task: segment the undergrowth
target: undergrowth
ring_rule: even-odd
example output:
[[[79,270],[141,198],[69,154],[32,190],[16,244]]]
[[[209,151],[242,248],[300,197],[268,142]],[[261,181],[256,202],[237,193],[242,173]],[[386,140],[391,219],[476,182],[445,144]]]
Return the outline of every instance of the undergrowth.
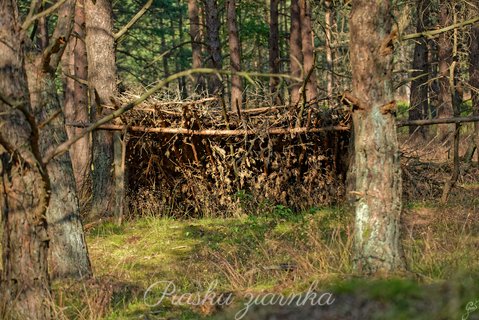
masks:
[[[173,281],[176,294],[207,292],[212,283],[217,294],[232,294],[239,303],[249,294],[304,292],[312,282],[316,282],[321,290],[332,290],[340,301],[361,312],[364,303],[370,303],[370,307],[382,312],[382,319],[420,318],[421,312],[430,312],[448,320],[454,313],[458,319],[466,303],[479,291],[471,283],[479,272],[477,203],[458,192],[450,205],[441,206],[433,202],[411,202],[405,205],[403,217],[403,240],[405,256],[410,272],[400,279],[361,282],[356,278],[351,264],[352,250],[353,210],[345,206],[312,208],[298,213],[285,206],[268,203],[253,206],[251,197],[247,193],[237,194],[247,213],[235,218],[187,219],[183,220],[147,215],[127,222],[121,226],[107,222],[97,225],[88,231],[88,244],[96,278],[85,282],[56,283],[54,293],[58,319],[204,319],[216,316],[230,319],[235,306],[226,309],[206,303],[195,306],[187,305],[179,306],[164,298],[161,304],[152,307],[165,290],[165,283],[155,285],[147,292],[148,287],[159,281]],[[251,311],[245,319],[253,319],[263,311]]]

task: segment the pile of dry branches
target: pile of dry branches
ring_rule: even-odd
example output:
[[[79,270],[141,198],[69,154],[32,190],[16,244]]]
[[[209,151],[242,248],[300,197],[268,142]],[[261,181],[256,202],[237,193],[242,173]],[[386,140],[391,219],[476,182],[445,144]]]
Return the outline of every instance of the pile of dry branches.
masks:
[[[128,139],[126,160],[130,214],[163,214],[173,216],[228,216],[267,210],[279,204],[295,209],[305,209],[311,206],[334,203],[344,195],[344,181],[347,169],[347,150],[349,141],[348,114],[341,109],[306,105],[294,108],[281,106],[245,109],[238,113],[227,111],[224,102],[218,98],[208,98],[194,101],[166,102],[152,98],[124,115],[111,128],[128,127]],[[131,100],[131,95],[124,95],[124,100]]]

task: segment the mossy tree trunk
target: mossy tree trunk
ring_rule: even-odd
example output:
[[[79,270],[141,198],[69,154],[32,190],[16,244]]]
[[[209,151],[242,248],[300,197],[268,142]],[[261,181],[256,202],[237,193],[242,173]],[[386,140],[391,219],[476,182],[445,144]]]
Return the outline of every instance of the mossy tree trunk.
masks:
[[[49,261],[49,269],[51,277],[73,277],[78,278],[91,276],[91,268],[82,225],[80,217],[80,210],[70,153],[65,153],[54,158],[47,164],[47,168],[51,184],[51,194],[50,203],[46,213],[49,227],[50,242]],[[69,37],[72,27],[75,5],[75,0],[67,0],[59,10],[57,25],[51,39],[50,47],[47,47],[42,53],[29,52],[26,61],[26,66],[31,106],[38,124],[43,124],[40,130],[39,141],[40,151],[43,156],[50,147],[59,145],[67,140],[64,117],[58,97],[55,79],[55,74],[65,48],[65,44]],[[55,51],[51,48],[56,46]]]
[[[48,247],[47,222],[45,216],[49,200],[49,179],[47,171],[41,160],[38,142],[38,129],[32,115],[24,63],[23,32],[19,24],[17,4],[15,0],[5,0],[0,2],[0,121],[0,196],[0,209],[2,225],[2,269],[0,279],[0,319],[51,319],[50,298],[50,283],[47,264]]]
[[[353,0],[350,21],[350,43],[354,108],[353,119],[354,129],[355,189],[353,193],[356,197],[356,209],[354,248],[354,264],[357,271],[366,274],[391,273],[404,267],[399,240],[402,185],[395,115],[394,110],[392,75],[393,66],[392,59],[393,50],[392,46],[394,35],[392,27],[391,1]]]

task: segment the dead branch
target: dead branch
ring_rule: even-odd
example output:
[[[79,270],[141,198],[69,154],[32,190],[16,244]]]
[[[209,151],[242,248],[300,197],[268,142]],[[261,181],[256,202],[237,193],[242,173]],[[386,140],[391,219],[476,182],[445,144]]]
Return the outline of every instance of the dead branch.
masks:
[[[148,0],[145,4],[135,15],[124,27],[117,32],[114,36],[115,41],[117,41],[140,19],[147,11],[152,4],[154,0]]]
[[[465,26],[474,24],[479,21],[479,16],[474,18],[445,27],[440,29],[425,31],[423,32],[406,35],[400,38],[400,40],[409,40],[418,38],[422,37],[426,37],[431,38],[440,34],[454,29],[463,27]]]
[[[27,18],[22,25],[22,30],[27,30],[35,20],[39,19],[50,14],[60,7],[61,5],[67,1],[68,0],[60,0],[52,6],[45,10],[31,17],[27,17]]]

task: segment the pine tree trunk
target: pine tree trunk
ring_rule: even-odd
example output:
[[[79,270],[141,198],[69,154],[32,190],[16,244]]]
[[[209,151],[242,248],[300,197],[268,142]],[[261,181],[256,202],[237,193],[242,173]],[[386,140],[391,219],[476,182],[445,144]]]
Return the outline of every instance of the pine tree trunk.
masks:
[[[69,152],[54,158],[47,164],[47,168],[51,184],[51,192],[50,203],[46,213],[49,227],[50,243],[49,259],[50,273],[51,277],[91,277],[91,268],[80,216],[80,211],[72,165]],[[61,59],[65,46],[60,44],[58,51],[50,55],[48,67],[45,67],[45,55],[31,53],[26,60],[26,67],[31,106],[37,123],[45,123],[40,132],[39,141],[40,152],[43,156],[47,150],[66,141],[67,137],[64,118],[58,98],[55,80],[55,72]],[[75,1],[71,0],[65,2],[59,10],[59,15],[57,25],[52,37],[52,42],[58,42],[60,38],[68,40],[70,35],[74,15]]]
[[[41,158],[38,148],[38,132],[31,113],[25,69],[23,63],[24,55],[21,29],[18,23],[18,14],[16,0],[5,0],[0,2],[0,90],[2,97],[0,101],[0,179],[0,212],[2,216],[2,267],[0,279],[0,318],[32,319],[36,320],[51,319],[50,298],[50,283],[47,266],[48,246],[47,224],[45,216],[49,200],[49,178],[45,168],[41,164]],[[19,104],[18,108],[12,108],[13,104]]]
[[[230,65],[231,71],[236,72],[241,72],[240,47],[240,43],[238,30],[236,16],[236,5],[235,0],[226,0],[227,21],[228,27],[228,31],[229,35],[228,39],[230,55]],[[242,80],[239,75],[231,75],[231,91],[230,102],[232,111],[236,111],[242,108],[242,101],[243,89]]]
[[[87,56],[85,42],[85,23],[84,0],[77,0],[75,4],[75,13],[73,31],[75,36],[70,37],[62,63],[62,67],[65,73],[81,80],[87,81],[88,75]],[[69,151],[71,158],[79,199],[87,199],[91,190],[91,170],[92,152],[91,148],[90,135],[87,135],[71,146]],[[86,85],[76,80],[66,76],[64,80],[65,85],[64,106],[65,121],[68,123],[89,123],[88,100],[88,89]],[[67,133],[69,138],[79,134],[83,129],[67,126]]]
[[[479,90],[479,26],[474,26],[471,30],[471,35],[470,58],[469,56],[470,62],[469,72],[470,74],[470,85],[478,90]],[[473,91],[472,94],[473,107],[473,111],[474,115],[479,115],[479,94],[477,91]],[[477,158],[479,164],[479,122],[474,122],[475,134],[475,142]]]
[[[355,179],[356,213],[354,247],[354,265],[358,272],[368,274],[389,273],[404,267],[399,242],[402,184],[395,115],[393,111],[387,111],[394,105],[392,77],[393,66],[392,59],[393,50],[390,36],[392,29],[391,0],[378,2],[366,0],[353,0],[350,21],[350,48],[351,56],[353,95],[358,102],[353,114],[354,136]]]
[[[302,45],[300,15],[299,0],[291,0],[291,14],[290,37],[289,41],[290,43],[290,72],[291,76],[301,78],[303,58],[302,51]],[[295,82],[291,85],[290,98],[290,103],[293,105],[298,105],[300,98],[300,94],[301,82]]]
[[[192,43],[192,68],[201,68],[202,65],[201,50],[202,47],[200,43],[202,40],[200,32],[200,25],[199,12],[197,0],[188,0],[188,14],[190,23],[190,27],[189,31]],[[195,75],[195,82],[194,86],[197,93],[201,93],[205,88],[203,81],[203,77],[200,75]]]
[[[88,63],[88,76],[90,103],[93,121],[97,120],[108,114],[108,109],[103,106],[110,104],[110,98],[115,96],[117,92],[116,80],[115,49],[115,43],[112,31],[113,26],[111,0],[85,0],[86,40]],[[114,191],[113,164],[113,133],[104,130],[94,131],[92,141],[93,155],[92,212],[92,216],[100,216],[113,213],[114,203]]]
[[[269,39],[269,62],[270,72],[277,75],[280,71],[279,64],[280,57],[279,38],[279,23],[278,10],[279,0],[270,0]],[[280,94],[278,93],[279,78],[271,77],[270,80],[270,92],[273,98],[272,103],[278,105],[282,103]]]
[[[205,0],[205,7],[207,39],[208,51],[209,53],[208,64],[210,68],[218,69],[222,69],[221,45],[219,32],[220,30],[220,21],[219,17],[217,1],[215,0]],[[212,75],[208,77],[208,88],[209,94],[215,94],[219,93],[222,89],[222,84],[217,75]]]
[[[428,55],[428,42],[426,38],[421,38],[416,41],[412,66],[413,71],[412,76],[414,79],[411,83],[410,105],[409,114],[409,120],[427,119],[429,110],[428,93],[429,68]],[[417,15],[416,32],[422,32],[428,29],[429,21],[429,0],[418,0]],[[417,126],[409,126],[409,133],[412,134],[416,133],[420,138],[426,138],[427,126],[422,126],[418,128]]]
[[[446,32],[439,35],[438,46],[439,81],[438,79],[439,86],[438,103],[437,112],[438,118],[448,118],[453,116],[453,103],[449,81],[449,69],[452,63],[452,42],[450,38],[450,32]],[[449,1],[441,0],[440,3],[440,10],[439,15],[440,25],[444,27],[452,24],[452,13]],[[449,124],[442,124],[437,127],[440,141],[444,141],[450,137],[454,130],[454,126]]]
[[[311,9],[308,0],[299,0],[300,11],[301,31],[302,45],[303,61],[304,77],[307,77],[309,74],[309,78],[305,88],[306,92],[306,101],[309,102],[317,99],[318,94],[317,85],[316,74],[314,69],[315,65],[315,59],[313,41],[313,36],[311,22]]]

